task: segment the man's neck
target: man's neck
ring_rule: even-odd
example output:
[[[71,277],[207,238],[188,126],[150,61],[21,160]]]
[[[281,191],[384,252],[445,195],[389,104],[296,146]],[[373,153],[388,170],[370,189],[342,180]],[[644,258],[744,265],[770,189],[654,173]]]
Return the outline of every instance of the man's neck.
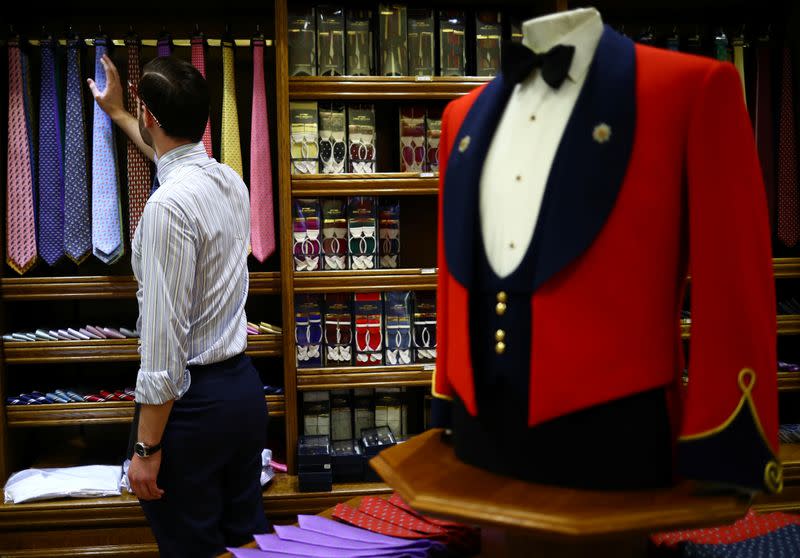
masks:
[[[593,19],[601,17],[595,8],[581,8],[574,10],[552,14],[529,20],[523,23],[523,44],[536,52],[546,52],[561,42],[564,36]]]
[[[165,136],[162,138],[154,139],[154,149],[158,158],[160,158],[167,153],[178,147],[192,143],[191,141],[184,139],[176,139]]]

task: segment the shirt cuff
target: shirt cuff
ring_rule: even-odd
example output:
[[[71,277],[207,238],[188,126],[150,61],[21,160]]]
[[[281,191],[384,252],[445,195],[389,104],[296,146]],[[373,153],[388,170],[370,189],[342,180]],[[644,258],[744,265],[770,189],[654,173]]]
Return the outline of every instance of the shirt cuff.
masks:
[[[137,377],[135,396],[136,402],[141,404],[158,405],[165,403],[169,401],[179,399],[188,389],[190,378],[188,371],[184,371],[181,385],[176,384],[173,378],[168,371],[161,371],[147,372],[140,370]]]

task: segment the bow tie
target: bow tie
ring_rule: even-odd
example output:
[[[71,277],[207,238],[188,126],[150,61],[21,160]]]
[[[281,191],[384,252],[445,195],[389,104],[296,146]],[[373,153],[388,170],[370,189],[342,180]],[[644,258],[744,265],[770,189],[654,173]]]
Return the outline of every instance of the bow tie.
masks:
[[[575,52],[575,46],[557,45],[545,53],[537,54],[522,44],[509,42],[503,46],[502,67],[502,72],[509,85],[513,85],[522,81],[536,68],[541,68],[542,77],[553,89],[558,89],[566,78]]]

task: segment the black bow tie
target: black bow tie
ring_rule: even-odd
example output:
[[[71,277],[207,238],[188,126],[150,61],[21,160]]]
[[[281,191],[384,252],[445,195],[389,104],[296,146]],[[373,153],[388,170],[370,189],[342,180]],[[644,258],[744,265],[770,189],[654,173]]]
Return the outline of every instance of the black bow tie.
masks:
[[[567,45],[557,45],[545,53],[539,55],[520,43],[508,42],[503,46],[502,55],[502,72],[505,80],[511,85],[521,82],[536,68],[541,68],[542,77],[553,89],[558,89],[566,78],[575,52],[575,47]]]

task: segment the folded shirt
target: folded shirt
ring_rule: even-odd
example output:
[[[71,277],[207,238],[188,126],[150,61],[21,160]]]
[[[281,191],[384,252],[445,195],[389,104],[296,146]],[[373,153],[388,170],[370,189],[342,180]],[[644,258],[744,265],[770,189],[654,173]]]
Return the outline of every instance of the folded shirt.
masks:
[[[33,501],[68,497],[87,498],[121,495],[120,486],[122,470],[120,466],[91,465],[78,467],[45,469],[29,469],[15,473],[7,481],[4,491],[6,504],[16,504]]]

